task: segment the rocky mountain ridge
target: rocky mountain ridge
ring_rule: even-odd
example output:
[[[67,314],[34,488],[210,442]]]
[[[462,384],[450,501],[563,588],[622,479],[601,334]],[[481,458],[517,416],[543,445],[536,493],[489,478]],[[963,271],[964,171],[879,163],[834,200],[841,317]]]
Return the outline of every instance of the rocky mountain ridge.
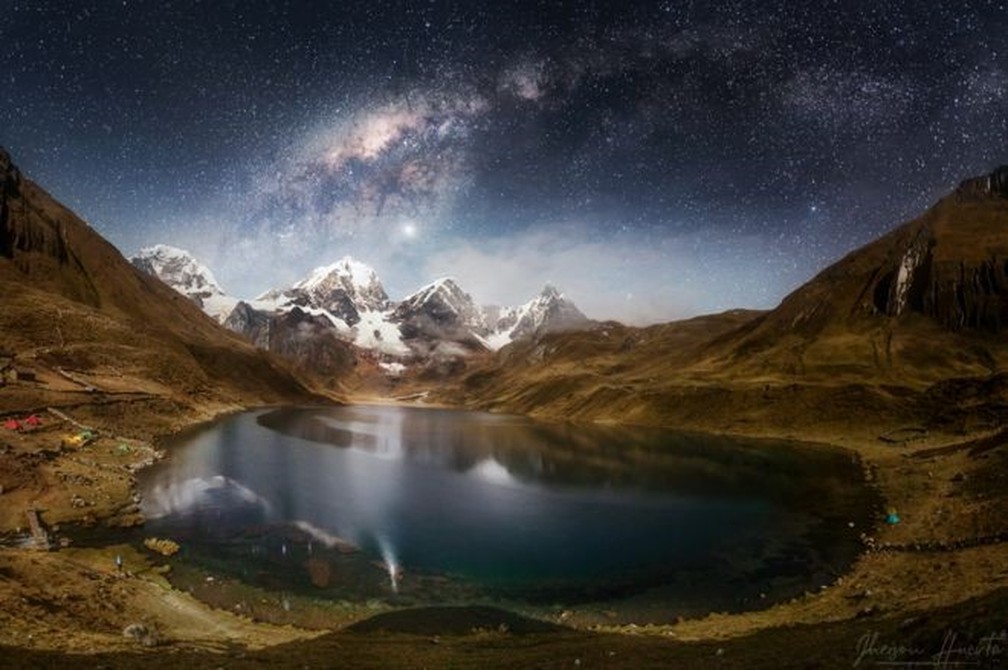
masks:
[[[290,329],[298,330],[297,342],[325,334],[331,346],[333,340],[352,345],[381,359],[428,362],[434,359],[459,358],[475,352],[495,350],[511,342],[541,332],[551,332],[585,327],[591,322],[556,287],[546,286],[540,294],[521,306],[501,308],[481,306],[451,278],[441,278],[397,302],[390,299],[374,269],[350,256],[312,271],[308,276],[286,288],[274,288],[249,301],[227,296],[207,267],[182,250],[162,245],[145,249],[132,260],[135,266],[154,275],[190,299],[231,330],[240,333],[261,347],[276,351],[274,337],[289,343],[294,340],[284,335]],[[314,356],[302,362],[318,366],[317,347],[309,347]],[[337,356],[322,356],[345,361],[345,350]]]

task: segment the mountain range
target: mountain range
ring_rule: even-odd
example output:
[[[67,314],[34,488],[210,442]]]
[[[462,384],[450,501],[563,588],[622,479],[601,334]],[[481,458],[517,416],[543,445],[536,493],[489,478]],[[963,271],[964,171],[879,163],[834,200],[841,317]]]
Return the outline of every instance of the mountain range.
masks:
[[[240,333],[260,347],[295,357],[318,368],[322,349],[340,348],[334,341],[344,342],[390,363],[443,361],[460,358],[474,352],[494,351],[511,342],[547,332],[556,332],[587,327],[591,322],[562,292],[549,285],[524,305],[505,308],[481,306],[451,278],[438,279],[399,301],[390,300],[374,268],[348,256],[330,265],[319,267],[291,286],[269,290],[254,299],[242,300],[225,294],[210,270],[186,251],[164,244],[143,249],[131,259],[134,266],[152,275],[191,300],[232,331]],[[325,337],[329,347],[314,345],[299,352],[292,344]],[[321,362],[332,373],[342,366],[348,350],[343,346],[338,367]]]
[[[389,298],[374,270],[350,258],[319,269],[303,280],[244,302],[226,294],[207,269],[175,249],[156,247],[129,264],[114,247],[28,179],[0,151],[0,349],[23,353],[43,368],[103,372],[118,386],[137,387],[195,408],[194,399],[229,404],[311,396],[304,375],[248,344],[247,339],[338,380],[363,359],[392,373],[413,362],[445,372],[437,383],[421,374],[405,381],[444,403],[557,418],[604,420],[745,433],[758,425],[808,436],[904,424],[970,430],[1008,421],[1008,344],[1002,335],[1008,322],[1008,166],[966,181],[922,215],[844,257],[766,311],[736,311],[643,328],[589,321],[554,288],[518,308],[492,309],[479,306],[453,279],[438,280],[397,302]],[[189,297],[148,275],[157,271]],[[462,353],[487,352],[458,366]],[[219,327],[221,318],[245,339]]]

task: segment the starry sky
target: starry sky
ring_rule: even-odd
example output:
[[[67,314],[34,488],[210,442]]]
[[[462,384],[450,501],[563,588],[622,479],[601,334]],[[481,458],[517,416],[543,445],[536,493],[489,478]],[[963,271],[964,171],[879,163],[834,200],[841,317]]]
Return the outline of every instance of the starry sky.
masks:
[[[127,254],[159,241],[187,248],[210,267],[228,292],[246,298],[305,276],[312,268],[350,254],[374,266],[395,299],[440,276],[451,275],[481,303],[523,303],[547,281],[558,285],[591,317],[648,323],[737,307],[770,307],[833,260],[915,215],[966,177],[1008,162],[1008,3],[995,1],[619,2],[377,0],[333,2],[0,0],[0,141],[23,169]]]

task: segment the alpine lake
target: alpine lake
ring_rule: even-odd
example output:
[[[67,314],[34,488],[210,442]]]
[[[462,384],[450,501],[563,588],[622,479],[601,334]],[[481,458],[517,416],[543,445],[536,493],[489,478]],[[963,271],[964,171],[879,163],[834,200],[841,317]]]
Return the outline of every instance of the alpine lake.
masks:
[[[163,445],[170,456],[139,475],[145,537],[171,538],[182,549],[168,561],[176,568],[217,575],[274,593],[379,608],[439,605],[491,606],[534,617],[555,618],[558,611],[577,610],[581,622],[656,624],[708,612],[756,609],[833,583],[861,551],[860,537],[878,513],[878,499],[865,482],[860,464],[848,452],[820,445],[734,439],[623,426],[544,423],[521,417],[451,410],[371,405],[260,410],[233,415],[175,436]]]

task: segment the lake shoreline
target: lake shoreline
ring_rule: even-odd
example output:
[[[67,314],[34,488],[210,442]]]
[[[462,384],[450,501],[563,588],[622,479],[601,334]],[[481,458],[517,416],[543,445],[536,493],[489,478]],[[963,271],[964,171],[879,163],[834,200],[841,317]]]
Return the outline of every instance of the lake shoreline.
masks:
[[[763,610],[734,614],[715,614],[683,621],[671,626],[595,628],[584,634],[604,636],[611,632],[635,640],[646,634],[660,641],[674,640],[705,644],[712,641],[742,640],[798,624],[857,628],[866,620],[882,626],[896,618],[912,617],[981,599],[1008,587],[1008,578],[998,566],[1008,564],[1008,544],[992,543],[955,549],[954,543],[981,534],[985,514],[951,491],[980,469],[980,462],[955,446],[990,434],[985,430],[962,436],[930,436],[911,444],[894,446],[867,439],[862,429],[860,435],[838,434],[820,441],[857,453],[886,504],[896,506],[904,519],[892,527],[879,524],[872,539],[875,548],[865,552],[841,581],[817,592]],[[134,579],[120,580],[108,555],[83,557],[72,550],[40,554],[2,548],[0,552],[0,567],[5,573],[28,578],[14,594],[41,590],[59,573],[68,593],[88,593],[82,588],[97,577],[101,583],[134,587],[119,590],[134,618],[157,617],[156,598],[136,595],[148,590],[144,556],[130,556],[128,560],[135,565]],[[87,607],[67,612],[58,631],[32,614],[33,608],[15,608],[2,616],[8,627],[0,642],[7,650],[15,647],[63,652],[136,652],[135,644],[122,638],[118,627],[100,623],[106,619]],[[234,639],[255,650],[316,634],[291,629],[277,634],[272,626],[257,624]],[[182,430],[229,412],[253,409],[229,406],[199,415],[172,418],[173,430]],[[769,429],[751,426],[752,430],[730,430],[724,434],[773,438],[788,437]],[[227,621],[236,615],[197,605],[203,616]],[[951,546],[947,551],[915,550],[913,546],[938,542]],[[184,635],[165,633],[175,647],[190,648]],[[936,515],[934,501],[949,500],[952,508]],[[938,448],[948,448],[944,455],[915,457]],[[578,625],[575,612],[565,617],[564,626]],[[374,644],[383,644],[381,635],[372,634]],[[19,602],[15,596],[6,601]]]

